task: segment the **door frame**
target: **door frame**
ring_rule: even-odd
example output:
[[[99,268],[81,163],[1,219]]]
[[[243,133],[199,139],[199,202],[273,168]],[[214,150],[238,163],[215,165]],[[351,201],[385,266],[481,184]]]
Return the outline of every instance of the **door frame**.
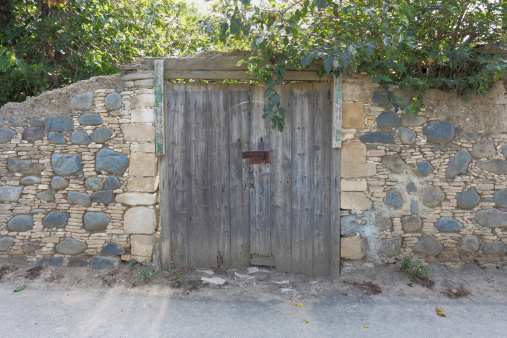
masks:
[[[148,59],[152,66],[154,76],[156,151],[159,168],[159,210],[158,215],[161,234],[160,249],[159,255],[162,269],[167,270],[172,267],[169,218],[168,183],[168,159],[166,155],[167,134],[166,119],[167,100],[166,95],[166,81],[174,79],[191,79],[214,80],[228,79],[237,80],[259,80],[246,75],[246,64],[241,67],[235,67],[239,60],[247,59],[246,52],[233,54],[221,52],[215,52],[212,56],[188,58],[170,58]],[[288,70],[284,78],[287,81],[332,81],[332,111],[333,115],[332,136],[332,174],[333,180],[331,190],[331,200],[333,205],[340,205],[340,167],[342,127],[342,75],[337,78],[329,75],[319,78],[316,72],[320,65],[315,65],[312,69],[305,71]],[[339,208],[332,208],[331,221],[331,251],[330,274],[332,279],[336,279],[340,274],[341,231]]]

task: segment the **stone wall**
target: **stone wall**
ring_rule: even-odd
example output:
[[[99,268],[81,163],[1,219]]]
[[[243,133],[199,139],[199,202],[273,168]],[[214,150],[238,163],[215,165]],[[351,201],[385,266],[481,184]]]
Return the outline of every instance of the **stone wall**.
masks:
[[[506,82],[499,81],[488,95],[467,100],[458,97],[452,93],[430,90],[425,98],[426,108],[417,116],[394,112],[377,84],[371,83],[367,78],[357,75],[343,81],[343,137],[341,171],[341,206],[342,256],[344,266],[366,261],[372,263],[391,262],[402,257],[411,256],[424,262],[458,266],[471,263],[484,267],[499,267],[507,265],[507,160],[507,107]],[[396,94],[409,100],[410,94],[399,90]]]
[[[153,74],[149,72],[132,72],[127,74],[93,78],[28,99],[22,103],[9,103],[0,109],[0,259],[81,266],[91,265],[96,268],[114,266],[120,259],[129,260],[133,258],[142,261],[151,258],[156,237],[157,195],[157,159],[155,155],[154,101]]]

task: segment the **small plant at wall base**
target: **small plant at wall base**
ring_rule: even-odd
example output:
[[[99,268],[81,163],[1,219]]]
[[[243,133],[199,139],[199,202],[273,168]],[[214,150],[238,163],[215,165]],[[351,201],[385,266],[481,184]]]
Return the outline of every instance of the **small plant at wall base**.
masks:
[[[414,279],[420,279],[423,277],[427,278],[429,277],[427,269],[424,267],[422,263],[418,260],[414,263],[413,263],[411,258],[407,257],[402,261],[401,270],[410,277]]]
[[[136,286],[148,281],[152,278],[157,276],[159,273],[154,265],[150,263],[147,264],[143,264],[136,260],[137,259],[132,259],[130,263],[129,262],[129,266],[135,269],[135,273],[137,277],[136,281],[133,283],[135,287]]]

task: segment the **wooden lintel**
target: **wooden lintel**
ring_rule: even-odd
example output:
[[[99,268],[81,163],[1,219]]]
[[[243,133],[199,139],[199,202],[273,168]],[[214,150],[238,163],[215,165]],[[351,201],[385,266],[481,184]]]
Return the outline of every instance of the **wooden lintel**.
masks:
[[[254,80],[260,80],[252,75],[247,76],[245,71],[216,71],[190,70],[177,70],[169,69],[164,72],[165,79],[183,79],[206,80]],[[332,81],[332,76],[325,74],[321,79],[314,71],[287,71],[284,77],[284,81]]]

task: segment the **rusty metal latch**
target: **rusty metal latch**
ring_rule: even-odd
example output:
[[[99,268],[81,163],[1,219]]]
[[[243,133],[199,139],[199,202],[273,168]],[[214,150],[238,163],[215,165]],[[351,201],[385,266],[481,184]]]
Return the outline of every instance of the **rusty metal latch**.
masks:
[[[250,163],[253,164],[260,164],[264,165],[265,164],[269,164],[269,151],[248,151],[242,153],[242,158],[245,159],[250,159]]]

